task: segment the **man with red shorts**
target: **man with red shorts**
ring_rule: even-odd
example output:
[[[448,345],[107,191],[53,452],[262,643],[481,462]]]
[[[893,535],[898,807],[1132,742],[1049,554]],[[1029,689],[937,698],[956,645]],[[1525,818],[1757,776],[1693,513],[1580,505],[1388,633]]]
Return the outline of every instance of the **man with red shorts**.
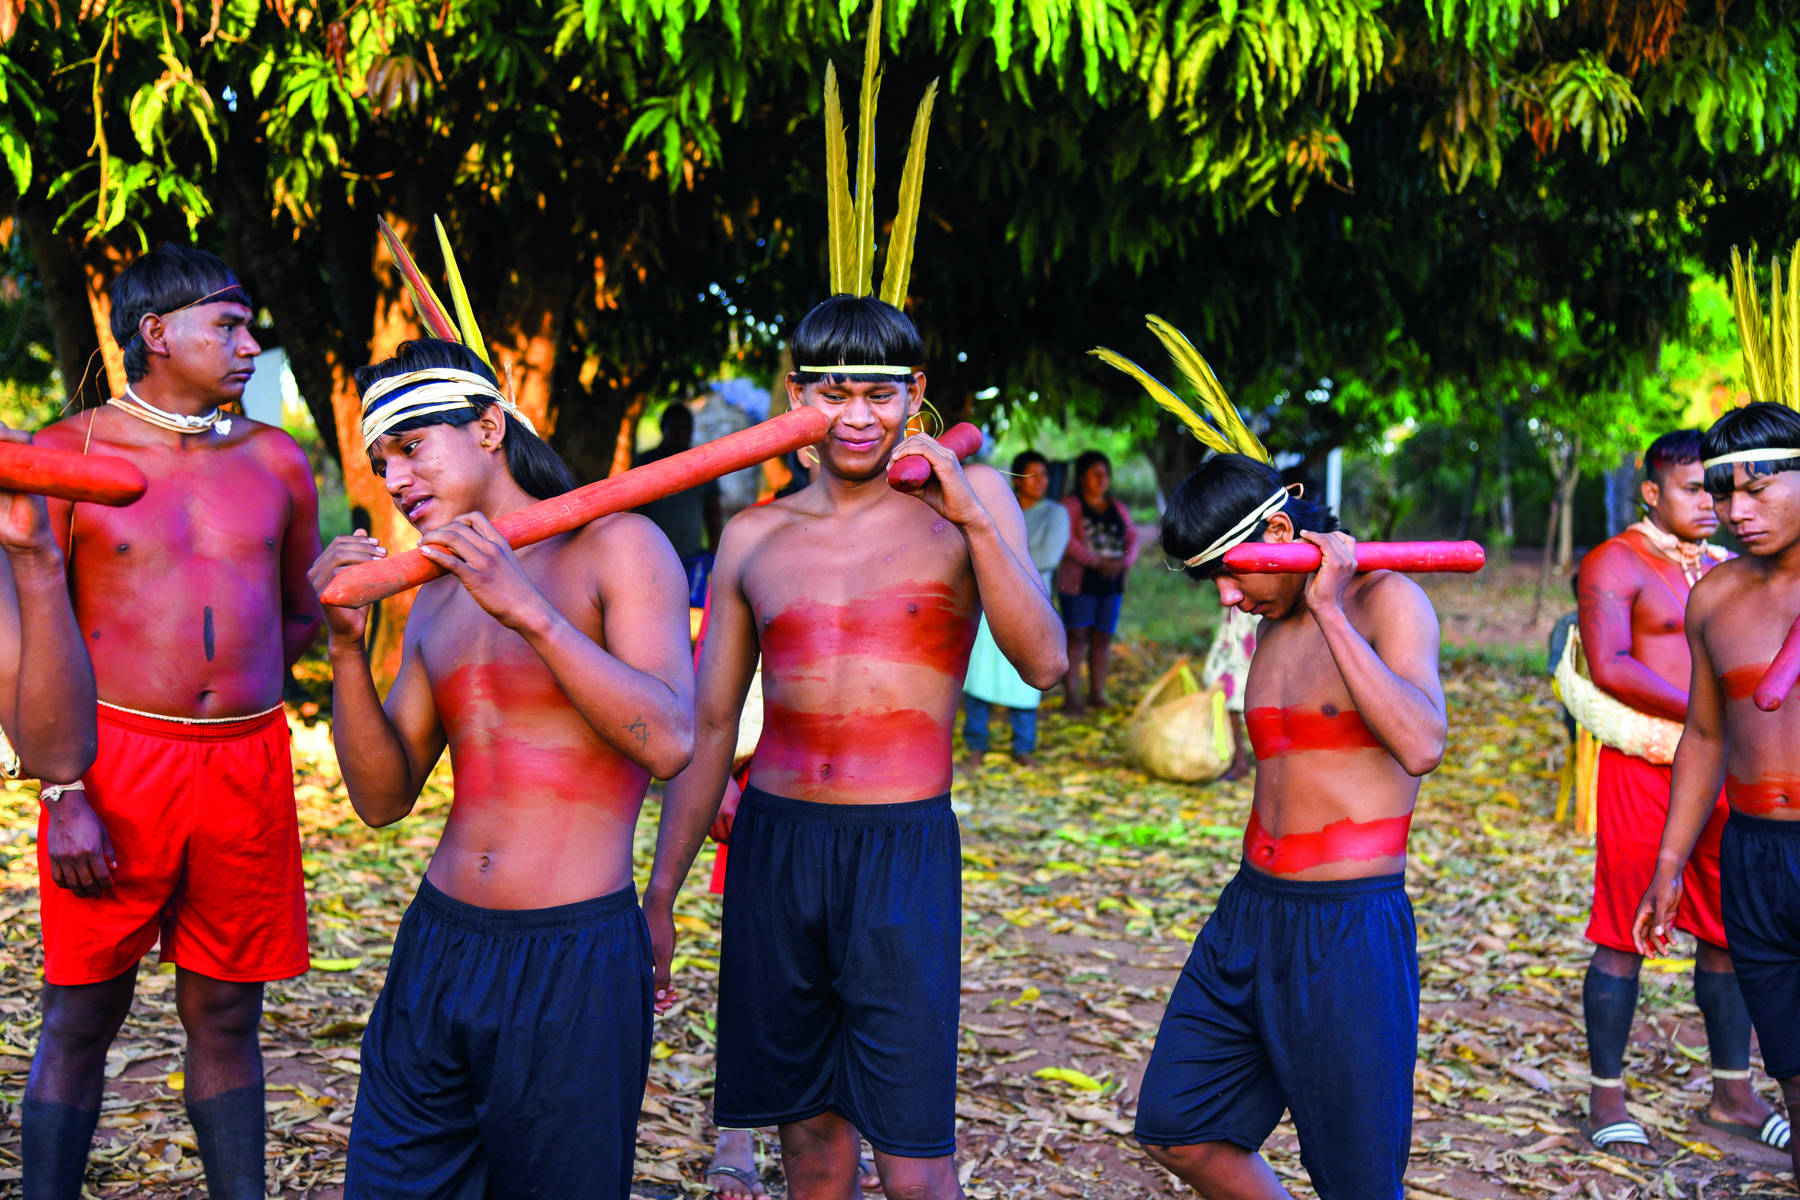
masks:
[[[37,437],[40,445],[126,457],[151,483],[140,502],[118,509],[53,502],[51,526],[64,544],[75,614],[94,664],[99,701],[99,754],[81,789],[45,797],[38,836],[46,981],[42,1029],[23,1104],[24,1193],[71,1200],[79,1194],[102,1093],[106,1051],[130,1009],[138,961],[161,938],[161,961],[176,964],[176,1006],[188,1037],[184,1095],[212,1197],[262,1197],[265,1116],[258,1040],[263,982],[296,976],[308,969],[307,928],[288,734],[280,703],[285,673],[318,633],[320,610],[306,571],[319,552],[316,494],[309,461],[284,431],[224,413],[220,406],[239,398],[254,368],[250,300],[224,262],[202,251],[169,246],[133,262],[112,285],[112,333],[125,351],[126,395],[55,424]]]
[[[1579,576],[1579,631],[1595,686],[1635,711],[1673,724],[1685,721],[1692,664],[1683,622],[1690,589],[1724,554],[1704,542],[1719,524],[1704,485],[1698,430],[1678,430],[1658,438],[1646,452],[1642,493],[1648,517],[1588,553]],[[1583,986],[1592,1082],[1587,1136],[1598,1147],[1628,1160],[1655,1161],[1645,1129],[1627,1111],[1623,1078],[1624,1056],[1636,1008],[1641,957],[1633,942],[1632,919],[1657,867],[1657,851],[1669,805],[1671,768],[1603,744],[1596,777],[1597,849],[1593,912],[1586,935],[1596,946]],[[1749,1081],[1750,1020],[1732,965],[1720,910],[1719,838],[1729,812],[1722,794],[1684,876],[1685,886],[1677,925],[1697,938],[1695,998],[1704,1016],[1712,1058],[1714,1089],[1706,1123],[1757,1139],[1770,1129],[1771,1110],[1754,1094]]]

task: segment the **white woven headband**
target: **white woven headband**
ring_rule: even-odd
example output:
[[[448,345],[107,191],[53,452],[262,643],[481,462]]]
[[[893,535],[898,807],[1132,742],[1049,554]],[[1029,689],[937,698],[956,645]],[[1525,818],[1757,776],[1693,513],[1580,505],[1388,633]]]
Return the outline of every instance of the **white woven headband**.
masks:
[[[1230,550],[1247,541],[1260,523],[1281,508],[1292,495],[1299,495],[1289,490],[1301,486],[1296,484],[1281,488],[1231,528],[1206,549],[1185,561],[1183,565],[1190,568],[1221,557]]]
[[[893,376],[910,376],[914,374],[913,367],[885,365],[838,365],[834,366],[799,366],[795,368],[796,372],[835,375],[848,375],[869,374]]]
[[[422,368],[381,379],[369,387],[363,398],[364,414],[361,427],[366,451],[381,436],[394,426],[414,417],[466,408],[478,408],[471,397],[480,396],[491,400],[536,436],[536,431],[529,419],[492,383],[479,374],[457,368]]]
[[[1800,457],[1800,449],[1788,448],[1762,448],[1729,453],[1705,460],[1701,464],[1704,469],[1727,464],[1783,460]]]

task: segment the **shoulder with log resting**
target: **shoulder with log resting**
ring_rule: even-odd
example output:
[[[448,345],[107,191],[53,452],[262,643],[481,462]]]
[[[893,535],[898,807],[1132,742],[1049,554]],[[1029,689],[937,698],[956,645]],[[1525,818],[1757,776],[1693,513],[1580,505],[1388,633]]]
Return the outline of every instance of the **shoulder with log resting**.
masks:
[[[1352,600],[1370,620],[1378,624],[1394,621],[1410,626],[1418,626],[1421,618],[1428,620],[1432,628],[1436,628],[1436,613],[1428,595],[1418,583],[1403,573],[1383,569],[1360,575],[1353,582]]]

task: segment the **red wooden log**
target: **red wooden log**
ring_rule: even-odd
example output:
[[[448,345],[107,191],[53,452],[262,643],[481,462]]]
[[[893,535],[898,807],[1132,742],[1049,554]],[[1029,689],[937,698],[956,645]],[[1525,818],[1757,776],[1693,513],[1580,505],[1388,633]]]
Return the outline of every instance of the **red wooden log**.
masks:
[[[602,516],[632,509],[822,440],[829,428],[829,418],[820,410],[803,407],[718,439],[535,504],[494,521],[494,526],[517,549],[574,530]],[[339,607],[363,607],[446,574],[415,549],[347,568],[336,575],[320,595],[324,603]]]
[[[1761,711],[1770,712],[1778,710],[1787,696],[1800,680],[1800,619],[1796,619],[1780,649],[1763,676],[1753,695],[1754,702]]]
[[[1355,547],[1357,569],[1362,572],[1383,569],[1411,572],[1451,572],[1470,573],[1480,570],[1485,563],[1485,553],[1480,545],[1472,541],[1451,542],[1425,541],[1421,542],[1360,542]],[[1224,556],[1225,566],[1234,573],[1307,573],[1318,569],[1323,555],[1318,547],[1308,541],[1286,543],[1248,542],[1228,550]]]
[[[141,498],[147,488],[147,480],[139,468],[126,459],[108,455],[94,455],[12,442],[0,442],[0,490],[40,494],[70,501],[95,503],[115,507],[126,506]]]
[[[915,494],[924,488],[933,477],[929,461],[921,455],[909,454],[890,463],[888,470],[888,481],[893,488],[908,494]],[[961,459],[965,459],[979,451],[983,440],[979,428],[965,422],[953,426],[942,434],[937,440]]]

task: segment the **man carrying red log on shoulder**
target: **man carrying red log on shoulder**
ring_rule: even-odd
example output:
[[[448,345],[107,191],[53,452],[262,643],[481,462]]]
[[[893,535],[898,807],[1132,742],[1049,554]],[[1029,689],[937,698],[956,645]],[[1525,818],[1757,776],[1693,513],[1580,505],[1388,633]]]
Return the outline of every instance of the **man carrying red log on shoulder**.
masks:
[[[1705,541],[1719,523],[1704,484],[1699,430],[1677,430],[1657,438],[1646,451],[1642,494],[1647,517],[1586,555],[1579,576],[1579,630],[1594,686],[1631,709],[1675,726],[1687,718],[1692,661],[1683,622],[1690,590],[1726,555]],[[1596,946],[1582,989],[1592,1075],[1586,1136],[1596,1147],[1631,1161],[1657,1161],[1645,1129],[1627,1110],[1623,1068],[1637,1001],[1642,957],[1634,943],[1631,921],[1657,867],[1657,846],[1669,808],[1671,768],[1628,751],[1643,747],[1602,744],[1595,783],[1597,848],[1593,911],[1586,935]],[[1718,791],[1695,853],[1688,859],[1676,925],[1696,937],[1695,999],[1704,1017],[1712,1059],[1713,1099],[1703,1119],[1708,1125],[1785,1148],[1788,1128],[1753,1092],[1749,1076],[1751,1024],[1733,967],[1720,908],[1719,845],[1729,809]],[[1621,740],[1618,731],[1589,728],[1604,743]]]
[[[258,352],[249,298],[225,263],[204,251],[169,246],[134,261],[112,286],[112,332],[125,353],[126,395],[55,424],[37,437],[40,445],[126,457],[151,481],[144,498],[125,508],[51,503],[51,528],[64,544],[75,614],[93,661],[99,696],[99,757],[80,789],[45,797],[39,835],[46,982],[42,1029],[24,1100],[22,1150],[26,1195],[71,1200],[79,1194],[101,1099],[106,1052],[130,1009],[138,962],[160,938],[162,962],[176,964],[176,1006],[188,1037],[184,1095],[212,1197],[248,1198],[264,1194],[264,1105],[258,1031],[264,982],[298,976],[310,963],[288,732],[280,701],[286,672],[318,633],[320,609],[305,572],[319,550],[316,493],[308,457],[285,432],[221,411],[241,395]]]

